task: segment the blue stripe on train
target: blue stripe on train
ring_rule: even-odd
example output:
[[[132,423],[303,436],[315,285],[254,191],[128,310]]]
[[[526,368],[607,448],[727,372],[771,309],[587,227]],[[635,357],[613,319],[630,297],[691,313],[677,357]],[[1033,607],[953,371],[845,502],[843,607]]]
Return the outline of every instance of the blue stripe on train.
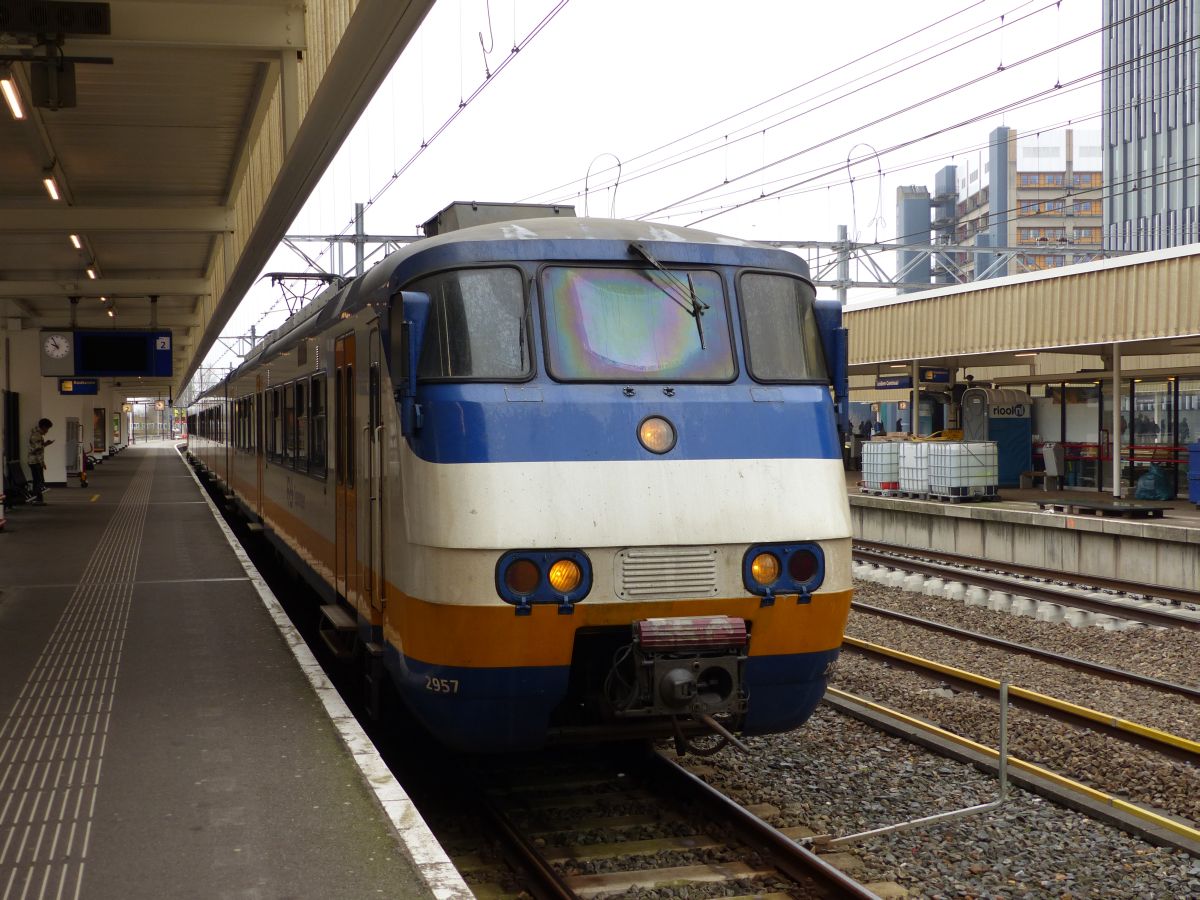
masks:
[[[537,749],[544,744],[552,713],[566,694],[570,667],[500,668],[474,669],[430,665],[403,656],[389,645],[385,660],[402,697],[416,716],[439,741],[457,750],[483,752]],[[786,731],[801,725],[813,712],[824,693],[828,670],[841,651],[835,650],[807,654],[749,658],[744,673],[749,704],[743,733],[754,734]]]
[[[661,385],[628,385],[636,392],[629,398],[621,384],[562,385],[531,382],[523,384],[424,384],[419,392],[425,424],[409,442],[417,455],[428,462],[442,463],[642,460],[657,458],[639,444],[636,432],[641,421],[652,414],[671,420],[678,433],[678,445],[662,459],[840,458],[841,450],[828,388],[818,385],[674,385],[670,397]]]

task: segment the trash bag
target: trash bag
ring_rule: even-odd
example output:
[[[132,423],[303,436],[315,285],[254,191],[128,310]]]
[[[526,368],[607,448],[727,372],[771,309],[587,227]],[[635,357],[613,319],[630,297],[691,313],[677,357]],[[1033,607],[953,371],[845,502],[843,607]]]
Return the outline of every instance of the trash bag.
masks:
[[[1146,500],[1169,500],[1171,495],[1169,480],[1164,470],[1157,464],[1151,464],[1148,470],[1137,480],[1135,490],[1135,499]]]

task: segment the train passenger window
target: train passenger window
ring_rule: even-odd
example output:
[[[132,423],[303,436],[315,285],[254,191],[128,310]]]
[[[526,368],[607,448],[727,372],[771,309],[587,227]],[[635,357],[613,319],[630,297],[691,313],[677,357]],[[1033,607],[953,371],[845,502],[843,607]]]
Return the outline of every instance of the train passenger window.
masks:
[[[308,383],[306,379],[295,382],[295,403],[294,404],[295,416],[295,466],[301,470],[306,470],[308,466],[308,402],[307,393]]]
[[[283,397],[283,438],[281,451],[286,461],[291,465],[295,464],[296,443],[295,396],[292,385],[281,390]]]
[[[406,286],[405,290],[425,292],[431,299],[431,308],[422,351],[419,376],[423,380],[471,379],[478,380],[523,380],[532,373],[528,335],[528,326],[522,274],[513,268],[463,270],[441,273]]]
[[[813,381],[828,382],[829,378],[813,305],[815,290],[808,283],[790,276],[755,273],[744,273],[739,280],[740,303],[750,373],[756,380],[772,382],[794,382]]]
[[[282,423],[283,419],[282,402],[282,388],[274,388],[271,393],[272,399],[269,453],[273,457],[278,458],[282,455],[283,439]]]
[[[309,472],[325,477],[326,472],[326,375],[316,375],[311,378],[310,401],[310,413]]]
[[[673,270],[666,274],[651,268],[573,268],[547,267],[540,275],[549,371],[554,378],[565,381],[668,382],[729,382],[737,375],[727,310],[720,275],[708,270]]]

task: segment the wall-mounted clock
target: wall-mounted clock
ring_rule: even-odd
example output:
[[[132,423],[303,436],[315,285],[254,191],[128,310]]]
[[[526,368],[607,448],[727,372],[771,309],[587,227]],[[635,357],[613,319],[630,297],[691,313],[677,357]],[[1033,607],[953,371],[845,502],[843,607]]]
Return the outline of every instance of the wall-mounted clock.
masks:
[[[75,362],[74,355],[75,349],[74,334],[70,331],[43,331],[40,336],[41,350],[41,375],[46,376],[69,377],[74,376]]]
[[[69,335],[59,334],[51,334],[45,338],[43,345],[43,349],[47,356],[56,359],[61,359],[67,356],[71,350],[71,343]]]

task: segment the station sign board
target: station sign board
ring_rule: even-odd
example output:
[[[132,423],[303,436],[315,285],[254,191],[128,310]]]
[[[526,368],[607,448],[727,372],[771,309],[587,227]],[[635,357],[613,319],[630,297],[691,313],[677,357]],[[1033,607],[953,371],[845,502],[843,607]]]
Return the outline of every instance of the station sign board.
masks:
[[[920,379],[922,383],[945,384],[950,384],[950,370],[947,368],[942,368],[920,367]]]
[[[98,395],[98,379],[80,378],[59,378],[58,383],[58,390],[61,395]]]
[[[876,375],[875,386],[876,389],[896,389],[901,388],[908,389],[912,389],[912,377],[910,373],[903,375],[890,375],[886,376],[880,375]]]

